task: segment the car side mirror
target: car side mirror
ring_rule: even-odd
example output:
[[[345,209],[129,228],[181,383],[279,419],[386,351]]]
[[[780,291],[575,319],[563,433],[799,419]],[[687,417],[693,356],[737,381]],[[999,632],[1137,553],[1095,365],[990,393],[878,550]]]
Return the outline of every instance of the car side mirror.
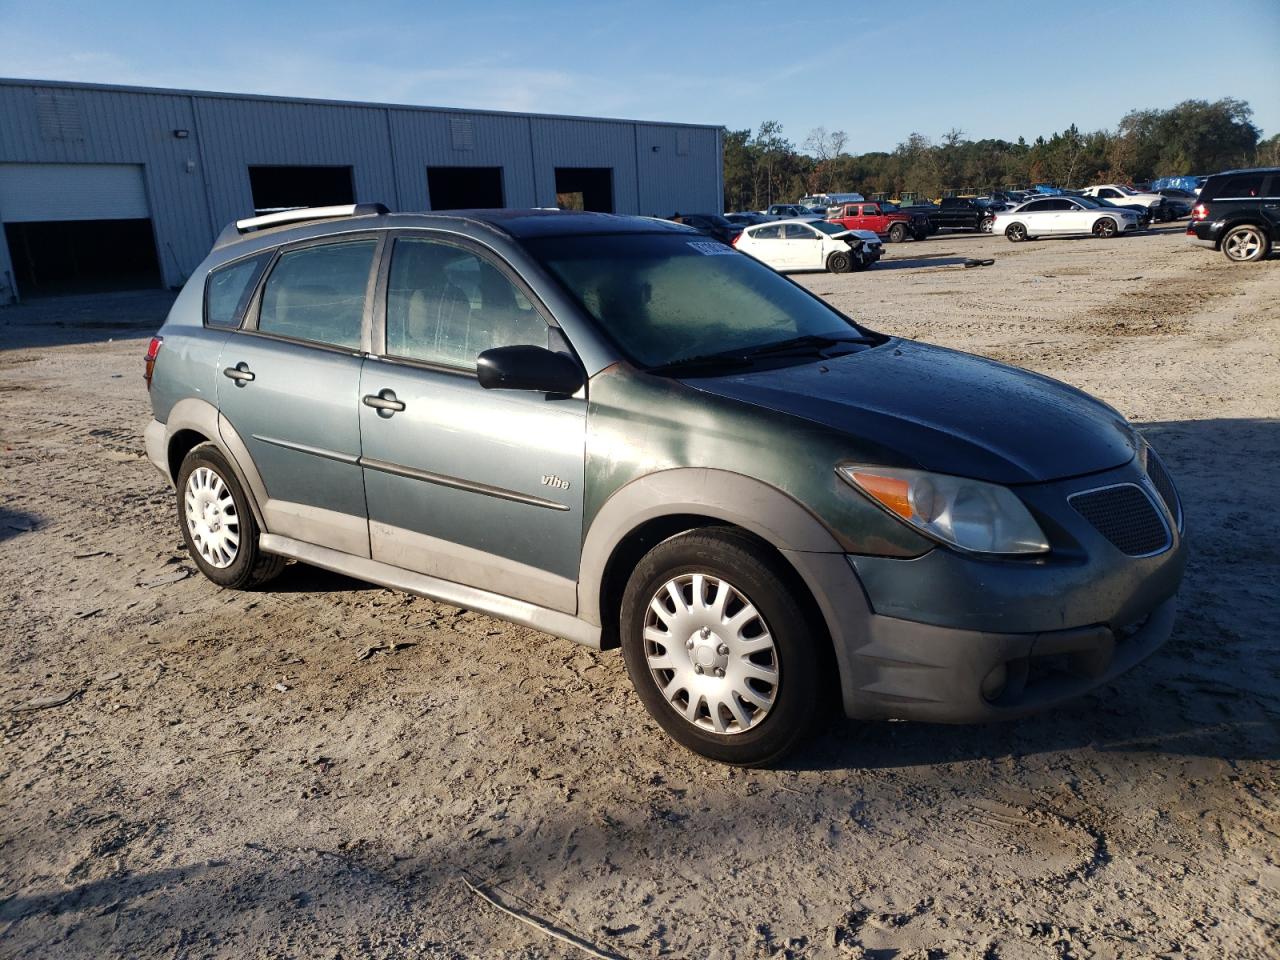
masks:
[[[508,389],[567,395],[575,394],[585,382],[583,373],[576,360],[567,355],[534,345],[512,345],[483,350],[477,357],[477,373],[480,386],[486,389]]]

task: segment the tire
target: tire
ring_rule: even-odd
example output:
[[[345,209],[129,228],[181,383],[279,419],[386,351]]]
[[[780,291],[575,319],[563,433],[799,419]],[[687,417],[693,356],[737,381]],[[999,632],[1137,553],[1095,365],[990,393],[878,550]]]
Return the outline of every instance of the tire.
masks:
[[[994,218],[985,218],[979,222],[979,231],[983,233],[992,233],[994,225]]]
[[[1117,222],[1112,217],[1100,217],[1094,224],[1092,228],[1092,234],[1096,237],[1104,239],[1109,239],[1114,237],[1118,234],[1119,230]]]
[[[1028,234],[1024,225],[1018,222],[1009,225],[1005,230],[1004,234],[1010,242],[1021,242],[1028,239]]]
[[[190,556],[205,577],[220,586],[232,589],[246,589],[260,586],[278,575],[287,562],[285,558],[263,553],[258,546],[259,531],[248,498],[225,457],[214,444],[205,442],[194,447],[183,460],[177,479],[177,511],[180,528]]]
[[[839,251],[830,254],[826,261],[826,269],[832,273],[845,273],[851,271],[853,264],[853,258],[851,254]]]
[[[669,736],[690,750],[716,761],[743,766],[761,766],[775,762],[797,746],[810,730],[822,704],[822,659],[819,644],[825,641],[797,601],[784,566],[753,538],[731,528],[711,527],[677,536],[656,546],[636,566],[624,592],[620,618],[621,644],[628,673],[644,706]]]
[[[1224,234],[1220,244],[1220,248],[1228,260],[1235,263],[1256,262],[1266,257],[1270,248],[1270,239],[1260,226],[1253,224],[1243,224],[1230,229]]]
[[[888,233],[888,238],[890,242],[899,243],[904,242],[908,235],[906,226],[901,223],[895,223],[890,229]]]

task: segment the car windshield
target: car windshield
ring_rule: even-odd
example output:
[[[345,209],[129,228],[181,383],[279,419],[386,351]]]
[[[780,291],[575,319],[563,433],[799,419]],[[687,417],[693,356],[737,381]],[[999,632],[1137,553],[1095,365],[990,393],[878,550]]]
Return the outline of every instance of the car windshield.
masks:
[[[1083,196],[1076,196],[1071,198],[1083,206],[1095,208],[1103,206],[1116,206],[1106,199]]]
[[[900,208],[896,204],[885,202],[881,202],[881,208],[882,212],[889,213],[899,212]]]
[[[622,234],[541,238],[526,240],[525,247],[557,279],[629,358],[645,368],[662,367],[711,354],[751,350],[801,337],[854,337],[868,334],[825,303],[756,260],[715,241],[668,234]]]
[[[1126,186],[1120,185],[1116,187],[1121,193],[1128,195],[1138,195],[1138,191]]]

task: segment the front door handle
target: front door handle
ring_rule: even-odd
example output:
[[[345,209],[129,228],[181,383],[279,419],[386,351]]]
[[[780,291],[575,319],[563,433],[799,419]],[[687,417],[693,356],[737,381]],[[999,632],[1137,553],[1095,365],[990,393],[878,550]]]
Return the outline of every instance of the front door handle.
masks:
[[[391,417],[397,412],[404,411],[406,407],[405,403],[397,399],[394,391],[390,389],[383,389],[377,394],[366,395],[361,399],[365,405],[376,410],[379,416],[385,419]]]
[[[235,381],[238,387],[243,387],[246,383],[255,380],[255,374],[251,372],[247,364],[242,361],[234,367],[224,368],[223,375]]]

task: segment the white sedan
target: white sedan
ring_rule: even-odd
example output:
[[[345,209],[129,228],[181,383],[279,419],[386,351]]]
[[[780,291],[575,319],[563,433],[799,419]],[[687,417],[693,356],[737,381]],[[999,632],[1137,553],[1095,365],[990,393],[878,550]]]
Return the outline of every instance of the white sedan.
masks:
[[[1009,241],[1017,242],[1042,236],[1080,234],[1090,234],[1102,238],[1109,238],[1125,232],[1137,231],[1139,218],[1136,212],[1115,207],[1105,207],[1088,197],[1060,196],[1033,199],[1012,209],[998,212],[993,223],[992,233],[1003,233]]]
[[[878,261],[884,246],[878,237],[865,231],[850,230],[830,222],[793,219],[748,227],[732,242],[735,248],[754,257],[780,272],[811,270],[825,270],[836,273],[865,269]]]

